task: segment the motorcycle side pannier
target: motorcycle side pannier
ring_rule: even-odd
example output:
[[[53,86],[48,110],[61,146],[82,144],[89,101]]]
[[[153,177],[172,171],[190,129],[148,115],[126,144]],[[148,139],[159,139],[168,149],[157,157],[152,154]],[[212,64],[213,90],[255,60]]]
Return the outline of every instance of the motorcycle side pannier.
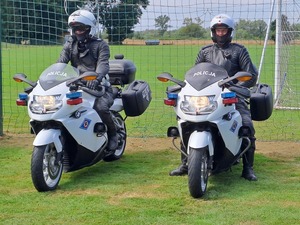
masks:
[[[148,107],[152,99],[150,87],[148,83],[144,81],[138,80],[136,80],[130,84],[123,90],[122,94],[122,98],[125,114],[128,116],[138,116],[144,113],[144,112]]]
[[[273,99],[272,90],[270,86],[266,84],[258,84],[252,89],[250,99],[250,109],[252,120],[258,121],[262,121],[266,120],[271,116],[273,109]]]
[[[110,67],[109,71],[110,83],[113,85],[123,85],[128,84],[134,81],[135,78],[136,68],[133,62],[129,60],[126,60],[121,58],[121,59],[110,60],[109,63]]]

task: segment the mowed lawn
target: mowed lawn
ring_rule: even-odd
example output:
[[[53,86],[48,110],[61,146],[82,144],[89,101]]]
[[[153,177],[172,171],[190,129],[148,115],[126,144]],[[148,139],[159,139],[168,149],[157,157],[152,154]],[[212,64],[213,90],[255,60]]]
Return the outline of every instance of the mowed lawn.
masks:
[[[266,225],[299,224],[300,218],[299,210],[300,206],[300,144],[258,142],[255,164],[255,170],[259,180],[255,182],[250,182],[240,177],[242,168],[241,164],[234,166],[232,170],[210,177],[207,192],[202,199],[194,199],[189,195],[187,177],[169,177],[168,172],[178,166],[180,153],[172,147],[170,138],[129,138],[124,156],[118,161],[109,163],[101,162],[91,167],[85,168],[76,172],[64,173],[57,190],[52,192],[42,193],[36,191],[31,181],[30,168],[30,161],[32,149],[32,136],[13,135],[0,138],[0,164],[1,168],[0,191],[0,224],[11,225],[22,225],[57,224],[65,225],[100,224],[109,224],[130,225],[143,224],[172,225],[203,224],[212,225],[219,224],[223,225],[244,224]]]

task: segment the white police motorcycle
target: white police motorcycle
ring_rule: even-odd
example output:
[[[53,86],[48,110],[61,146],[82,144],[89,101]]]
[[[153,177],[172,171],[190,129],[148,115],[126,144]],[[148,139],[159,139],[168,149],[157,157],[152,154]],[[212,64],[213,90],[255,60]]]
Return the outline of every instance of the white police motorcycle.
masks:
[[[207,187],[209,175],[218,173],[227,170],[238,161],[241,157],[250,147],[250,139],[245,135],[247,132],[247,128],[242,126],[242,119],[240,113],[236,110],[235,105],[238,101],[238,97],[246,99],[250,98],[250,90],[233,84],[238,80],[243,81],[251,79],[251,74],[244,72],[239,72],[230,78],[225,69],[210,63],[200,63],[189,70],[185,75],[185,80],[183,81],[176,79],[169,73],[162,73],[156,78],[163,82],[171,81],[177,84],[167,88],[167,98],[163,100],[166,105],[173,106],[177,116],[178,126],[168,128],[167,136],[174,138],[173,143],[176,148],[188,157],[188,183],[190,194],[195,198],[199,198],[205,194]],[[187,153],[178,148],[174,141],[178,136]],[[257,102],[261,101],[259,94],[259,101],[252,98],[253,106],[257,106]],[[243,139],[246,144],[245,148],[241,149]],[[257,114],[260,109],[264,110],[263,106],[259,106]]]
[[[125,150],[127,134],[125,124],[125,120],[127,116],[137,116],[142,114],[148,106],[151,100],[151,92],[147,83],[143,81],[134,81],[136,68],[130,60],[124,60],[122,55],[113,60],[110,60],[110,80],[113,85],[114,95],[114,103],[110,110],[117,129],[118,141],[118,146],[116,150],[113,154],[107,154],[106,147],[108,142],[107,129],[98,114],[93,108],[96,97],[101,97],[106,89],[99,87],[99,90],[94,90],[88,89],[85,85],[87,80],[97,79],[95,72],[87,72],[80,75],[78,69],[67,64],[59,63],[53,64],[42,72],[39,78],[36,82],[27,79],[25,74],[17,74],[13,77],[15,81],[28,83],[30,87],[25,89],[25,93],[19,94],[19,99],[17,99],[17,105],[22,106],[27,106],[30,119],[31,132],[36,135],[33,144],[34,145],[31,162],[31,175],[33,183],[36,189],[41,192],[55,190],[57,187],[61,178],[62,172],[71,172],[95,164],[101,160],[108,161],[113,161],[121,158]],[[136,105],[132,105],[132,99],[143,103],[144,108]],[[126,116],[125,119],[120,114],[124,109]],[[127,84],[129,84],[125,89],[121,89]]]

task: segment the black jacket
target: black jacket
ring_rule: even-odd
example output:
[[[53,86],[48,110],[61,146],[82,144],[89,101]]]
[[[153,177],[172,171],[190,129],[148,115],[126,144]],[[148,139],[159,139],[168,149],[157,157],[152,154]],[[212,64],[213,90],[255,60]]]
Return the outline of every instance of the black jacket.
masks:
[[[66,63],[71,62],[71,65],[79,69],[80,73],[88,71],[94,71],[98,74],[100,79],[104,77],[109,71],[109,62],[110,52],[109,47],[107,43],[101,39],[93,38],[89,39],[86,44],[83,51],[78,51],[78,42],[70,36],[70,39],[65,43],[60,55],[60,57],[57,62],[60,63]]]
[[[221,48],[216,44],[209,45],[202,48],[198,54],[196,60],[195,64],[203,62],[208,62],[224,67],[227,71],[230,77],[231,76],[240,71],[245,71],[251,73],[253,77],[251,80],[244,82],[238,83],[241,85],[249,88],[255,85],[258,77],[258,72],[256,68],[253,64],[251,60],[250,56],[246,48],[242,45],[234,43],[230,43],[225,47]]]

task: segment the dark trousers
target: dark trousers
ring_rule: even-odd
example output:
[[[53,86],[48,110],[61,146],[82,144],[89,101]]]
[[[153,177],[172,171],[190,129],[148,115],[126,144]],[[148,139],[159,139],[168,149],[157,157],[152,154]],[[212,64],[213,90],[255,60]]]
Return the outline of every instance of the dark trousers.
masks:
[[[109,110],[113,103],[113,99],[112,94],[111,92],[106,92],[102,97],[98,98],[95,100],[94,109],[96,110],[98,114],[101,118],[104,124],[106,124],[108,131],[108,135],[114,135],[116,132],[116,128],[113,120],[111,114],[110,110]]]

